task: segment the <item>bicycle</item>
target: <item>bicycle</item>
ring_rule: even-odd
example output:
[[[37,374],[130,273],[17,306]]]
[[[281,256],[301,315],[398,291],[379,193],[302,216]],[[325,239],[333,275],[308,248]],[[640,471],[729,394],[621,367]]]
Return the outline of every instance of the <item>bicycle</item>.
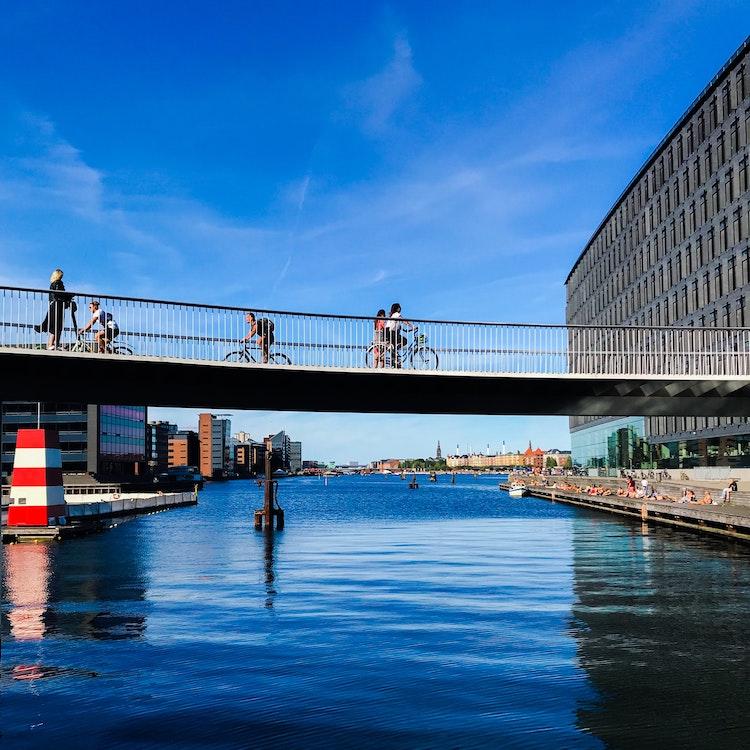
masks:
[[[376,350],[379,354],[381,362],[387,367],[401,368],[403,362],[407,360],[413,369],[423,369],[434,370],[438,369],[439,359],[437,352],[427,345],[427,336],[419,333],[419,328],[414,325],[412,339],[399,352],[397,347],[385,341],[381,343],[372,343],[368,348],[365,354],[365,365],[369,368],[374,367]]]
[[[241,350],[229,352],[225,357],[224,361],[231,362],[262,363],[262,358],[255,358],[260,351],[260,347],[245,344]],[[269,363],[284,365],[291,365],[292,363],[288,356],[279,352],[270,352],[268,357]]]
[[[69,346],[67,350],[73,352],[95,353],[97,354],[101,353],[98,344],[94,339],[79,333],[76,338],[76,342]],[[135,352],[127,345],[112,340],[107,342],[105,349],[106,353],[111,354],[132,356]]]

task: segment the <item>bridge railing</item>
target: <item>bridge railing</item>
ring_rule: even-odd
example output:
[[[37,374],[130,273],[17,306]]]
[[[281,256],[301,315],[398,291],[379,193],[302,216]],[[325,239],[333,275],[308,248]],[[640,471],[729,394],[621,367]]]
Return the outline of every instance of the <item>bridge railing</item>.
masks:
[[[273,322],[269,367],[290,365],[320,368],[372,369],[377,368],[483,374],[655,376],[711,377],[750,376],[750,328],[624,327],[537,325],[407,319],[394,329],[389,322],[370,317],[302,313],[253,309],[255,317]],[[95,298],[120,327],[109,356],[157,357],[196,362],[243,361],[249,366],[263,365],[260,350],[250,347],[247,356],[242,341],[249,328],[243,308],[217,306],[72,292],[68,298],[51,301],[48,290],[0,287],[0,347],[31,350],[47,348],[47,330],[60,325],[59,351],[82,351],[92,357],[103,356],[77,340],[76,329],[84,326],[92,316],[87,305]]]

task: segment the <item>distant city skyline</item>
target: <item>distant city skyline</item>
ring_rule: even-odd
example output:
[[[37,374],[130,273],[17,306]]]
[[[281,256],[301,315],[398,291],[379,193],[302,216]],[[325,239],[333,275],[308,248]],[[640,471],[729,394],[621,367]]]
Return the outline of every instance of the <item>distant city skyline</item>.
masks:
[[[68,289],[254,307],[371,315],[399,300],[407,317],[561,323],[564,319],[564,279],[595,228],[645,158],[746,35],[750,6],[738,0],[610,4],[544,2],[511,7],[505,4],[332,3],[323,5],[230,3],[226,13],[207,13],[198,6],[151,5],[148,13],[132,13],[126,6],[80,2],[32,4],[9,0],[0,32],[0,284],[45,287],[52,269],[61,265]],[[537,442],[568,449],[567,419],[281,414],[236,413],[238,426],[277,425],[302,439],[307,456],[358,460],[392,454],[433,454],[438,434],[444,445]]]

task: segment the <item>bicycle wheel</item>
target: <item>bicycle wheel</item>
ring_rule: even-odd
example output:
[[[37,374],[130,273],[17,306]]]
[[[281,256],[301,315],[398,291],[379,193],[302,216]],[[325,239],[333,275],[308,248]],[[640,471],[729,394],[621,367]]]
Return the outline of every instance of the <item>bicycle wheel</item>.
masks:
[[[231,352],[225,356],[225,361],[230,362],[247,362],[251,361],[249,356],[246,350],[240,350]]]
[[[439,359],[436,351],[428,347],[420,347],[415,349],[411,356],[411,364],[416,369],[436,370],[438,367]]]
[[[370,368],[374,367],[375,353],[375,345],[370,345],[366,351],[365,356],[365,367]]]
[[[283,365],[292,365],[291,361],[287,355],[280,353],[271,353],[269,356],[269,362],[271,363]]]
[[[113,345],[111,348],[113,354],[126,355],[130,356],[135,355],[133,351],[129,346],[122,344],[118,345]]]

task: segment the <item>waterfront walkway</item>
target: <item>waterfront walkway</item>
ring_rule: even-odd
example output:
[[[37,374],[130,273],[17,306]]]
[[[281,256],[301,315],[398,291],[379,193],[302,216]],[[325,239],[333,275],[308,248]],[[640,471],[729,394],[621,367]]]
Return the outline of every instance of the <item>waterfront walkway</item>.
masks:
[[[604,496],[587,494],[583,489],[590,484],[602,485],[596,478],[588,478],[588,482],[581,482],[579,477],[571,478],[565,477],[531,478],[526,475],[510,475],[507,484],[501,485],[506,490],[515,481],[525,484],[531,496],[630,517],[645,523],[657,523],[746,542],[750,541],[750,502],[746,493],[738,493],[729,504],[707,505],[622,497],[615,494]],[[574,491],[552,486],[556,481],[566,481],[572,479],[572,484],[577,485],[580,491]],[[626,480],[608,480],[618,481],[623,488]],[[696,483],[685,483],[686,486],[697,487]]]

